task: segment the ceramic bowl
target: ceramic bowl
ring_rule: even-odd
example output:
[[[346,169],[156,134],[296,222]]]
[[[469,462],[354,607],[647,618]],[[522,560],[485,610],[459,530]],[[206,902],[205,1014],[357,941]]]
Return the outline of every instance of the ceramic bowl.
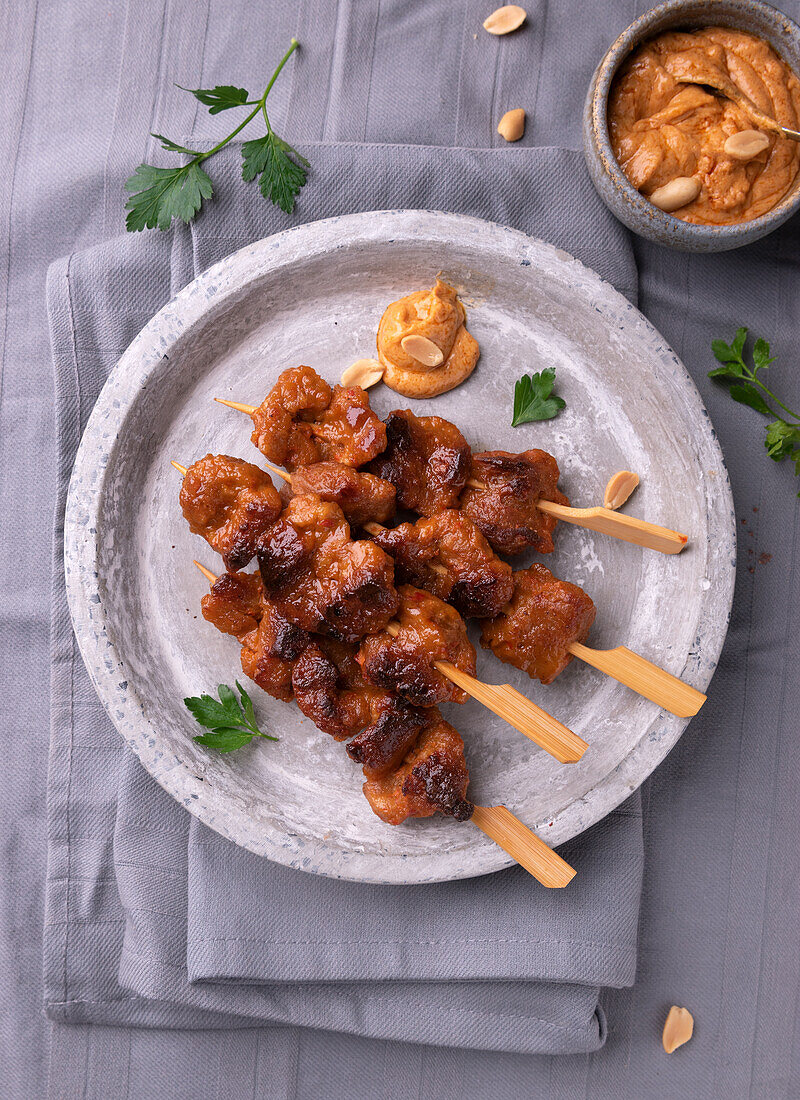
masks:
[[[583,124],[584,148],[589,173],[600,196],[617,218],[639,235],[677,249],[695,252],[710,252],[730,250],[762,238],[777,228],[800,209],[800,173],[789,193],[767,213],[749,221],[727,226],[707,226],[687,223],[657,208],[635,189],[624,174],[613,153],[607,126],[608,96],[614,77],[630,53],[645,41],[664,31],[718,25],[733,27],[756,35],[766,40],[795,72],[800,74],[800,27],[781,12],[756,0],[666,0],[637,19],[614,42],[601,61],[592,79],[585,104]]]

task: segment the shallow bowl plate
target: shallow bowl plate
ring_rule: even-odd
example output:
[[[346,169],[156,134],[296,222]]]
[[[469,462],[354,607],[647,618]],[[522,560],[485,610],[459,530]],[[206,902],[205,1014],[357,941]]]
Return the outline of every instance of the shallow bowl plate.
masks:
[[[602,648],[623,643],[705,690],[723,644],[732,596],[735,525],[726,470],[704,407],[684,367],[646,319],[620,294],[572,257],[526,235],[475,219],[436,212],[395,211],[342,217],[289,230],[240,250],[198,277],[155,316],[128,348],[100,394],[77,454],[67,506],[65,548],[68,599],[82,655],[109,715],[154,778],[204,823],[258,854],[312,872],[370,882],[417,883],[483,874],[508,865],[507,855],[474,828],[439,816],[393,828],[374,817],[361,793],[361,776],[343,749],[290,706],[252,688],[260,721],[282,739],[220,756],[193,743],[197,728],[181,700],[241,677],[237,643],[202,620],[199,604],[207,586],[191,559],[219,571],[217,555],[189,531],[178,506],[179,479],[169,460],[187,464],[211,450],[258,461],[247,418],[212,402],[214,395],[258,404],[284,368],[309,363],[332,383],[354,359],[373,354],[377,323],[388,302],[430,283],[439,271],[459,288],[483,355],[468,383],[432,401],[413,404],[417,414],[435,413],[457,422],[475,450],[545,448],[560,461],[563,489],[577,506],[600,504],[606,479],[621,467],[638,471],[642,483],[626,510],[689,534],[690,546],[680,556],[665,556],[562,524],[548,566],[587,589],[599,609],[589,643]],[[590,742],[581,763],[562,766],[476,702],[444,709],[466,740],[473,799],[484,804],[503,803],[553,845],[578,834],[622,802],[667,754],[687,724],[576,660],[547,688],[481,651],[478,674],[488,681],[513,683]],[[510,428],[514,380],[553,364],[567,409],[550,422]],[[370,392],[379,414],[410,404],[380,384]]]

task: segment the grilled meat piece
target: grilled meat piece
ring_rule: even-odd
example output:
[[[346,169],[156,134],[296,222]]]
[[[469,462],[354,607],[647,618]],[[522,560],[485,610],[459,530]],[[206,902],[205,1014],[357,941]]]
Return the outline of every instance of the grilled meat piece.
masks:
[[[328,461],[296,468],[292,474],[292,483],[284,485],[281,489],[282,498],[286,504],[293,496],[314,493],[324,500],[336,503],[341,509],[348,523],[354,526],[361,526],[370,521],[383,523],[394,515],[396,491],[392,484],[374,475],[337,462]]]
[[[328,635],[336,640],[354,642],[369,632],[382,630],[393,616],[398,604],[398,596],[393,584],[393,562],[381,549],[369,541],[356,542],[351,539],[349,527],[339,507],[312,494],[292,498],[281,519],[263,537],[258,546],[258,560],[266,594],[286,619],[307,630]]]
[[[438,710],[434,708],[416,743],[399,766],[382,777],[367,779],[363,786],[364,793],[374,812],[387,823],[396,825],[411,817],[427,817],[438,811],[462,821],[467,820],[474,810],[473,804],[466,799],[469,775],[464,755],[463,741],[455,729],[442,718]]]
[[[541,499],[569,505],[567,497],[557,489],[559,469],[553,456],[541,450],[531,449],[520,454],[498,451],[485,452],[473,455],[469,477],[483,484],[486,488],[478,489],[468,485],[461,496],[460,508],[478,527],[497,553],[516,555],[529,548],[541,553],[553,552],[552,534],[557,521],[536,507]]]
[[[373,724],[365,729],[347,745],[348,756],[361,765],[367,778],[380,778],[398,766],[416,741],[419,733],[430,720],[430,710],[411,706],[395,696],[386,696],[393,701],[381,710]]]
[[[288,701],[292,698],[292,668],[294,662],[309,642],[307,633],[285,620],[265,598],[259,574],[225,574],[217,578],[210,591],[202,598],[201,605],[203,617],[223,632],[236,636],[241,644],[241,662],[244,673],[269,694],[276,698]]]
[[[355,657],[355,647],[325,637],[309,643],[293,667],[292,682],[296,701],[301,711],[322,730],[338,740],[343,740],[369,726],[381,711],[400,701],[389,693],[365,681]]]
[[[460,511],[449,509],[436,515],[374,534],[372,540],[394,558],[396,580],[425,589],[439,598],[452,604],[462,616],[483,618],[496,616],[511,597],[513,591],[512,568],[494,553],[484,537],[472,521]]]
[[[311,367],[299,366],[284,371],[263,402],[252,414],[254,429],[251,438],[254,445],[270,460],[290,470],[323,461],[334,461],[356,467],[368,462],[382,451],[386,443],[386,431],[384,425],[370,407],[368,393],[359,387],[330,386]]]
[[[222,557],[227,570],[235,572],[245,567],[254,555],[258,537],[279,517],[282,506],[280,498],[268,474],[252,464],[231,456],[209,454],[189,466],[183,480],[180,493],[180,502],[183,513],[193,533],[201,535]]]
[[[359,659],[365,679],[380,687],[396,692],[413,705],[427,707],[446,701],[465,702],[468,696],[434,667],[436,661],[448,661],[464,672],[474,675],[476,664],[475,651],[467,636],[465,624],[455,609],[429,593],[409,585],[399,587],[400,605],[397,619],[399,630],[395,637],[386,632],[365,637],[359,652]]]
[[[456,426],[438,416],[418,417],[408,409],[391,412],[385,422],[387,439],[386,450],[370,464],[370,471],[393,484],[397,491],[397,501],[400,506],[428,516],[458,505],[458,499],[469,475],[470,461],[470,447]]]
[[[584,641],[595,618],[595,607],[589,596],[577,585],[559,580],[543,565],[535,564],[527,569],[514,572],[514,594],[509,604],[498,617],[483,624],[481,646],[492,650],[499,659],[525,671],[545,684],[552,682],[572,659],[569,648],[572,643]]]

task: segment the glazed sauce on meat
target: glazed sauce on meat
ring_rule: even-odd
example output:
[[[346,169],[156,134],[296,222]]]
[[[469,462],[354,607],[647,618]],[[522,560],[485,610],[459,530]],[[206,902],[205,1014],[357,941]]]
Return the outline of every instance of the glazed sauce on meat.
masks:
[[[251,441],[269,460],[290,470],[325,461],[333,461],[356,467],[367,463],[384,449],[386,441],[385,427],[378,416],[371,410],[367,393],[359,387],[330,386],[309,366],[300,366],[283,371],[262,404],[252,414],[254,428]]]
[[[400,606],[397,616],[398,632],[395,637],[386,632],[367,637],[362,644],[359,655],[364,677],[376,685],[396,692],[415,706],[430,706],[446,701],[465,702],[468,696],[435,668],[435,661],[447,661],[472,676],[475,672],[475,651],[468,639],[465,624],[456,610],[430,593],[409,585],[399,587]]]
[[[499,659],[525,671],[532,677],[546,684],[551,683],[573,658],[568,649],[572,643],[584,641],[595,618],[595,607],[589,596],[577,585],[559,580],[543,565],[536,564],[514,573],[514,594],[509,604],[498,617],[483,624],[481,642],[482,648],[491,649]]]

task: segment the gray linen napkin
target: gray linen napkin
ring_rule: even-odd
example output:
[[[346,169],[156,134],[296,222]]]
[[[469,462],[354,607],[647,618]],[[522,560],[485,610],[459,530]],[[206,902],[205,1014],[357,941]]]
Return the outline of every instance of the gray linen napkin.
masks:
[[[44,993],[48,1014],[60,1020],[163,1026],[249,1026],[258,1021],[289,1022],[380,1037],[519,1052],[575,1052],[596,1049],[605,1039],[597,988],[633,983],[642,856],[639,800],[632,799],[593,830],[563,848],[580,873],[567,891],[547,893],[518,869],[477,880],[411,888],[376,887],[331,881],[282,868],[236,848],[185,814],[142,770],[102,711],[77,654],[65,605],[61,551],[64,492],[79,436],[103,382],[124,347],[157,308],[198,272],[238,247],[292,224],[351,211],[404,206],[441,208],[488,217],[542,237],[578,256],[634,299],[637,279],[627,236],[598,201],[578,154],[560,150],[435,150],[411,146],[306,146],[314,169],[296,215],[290,219],[240,183],[236,149],[213,163],[218,198],[189,230],[121,238],[52,265],[48,292],[59,423],[59,504],[54,543],[52,727],[48,797],[50,842]]]

